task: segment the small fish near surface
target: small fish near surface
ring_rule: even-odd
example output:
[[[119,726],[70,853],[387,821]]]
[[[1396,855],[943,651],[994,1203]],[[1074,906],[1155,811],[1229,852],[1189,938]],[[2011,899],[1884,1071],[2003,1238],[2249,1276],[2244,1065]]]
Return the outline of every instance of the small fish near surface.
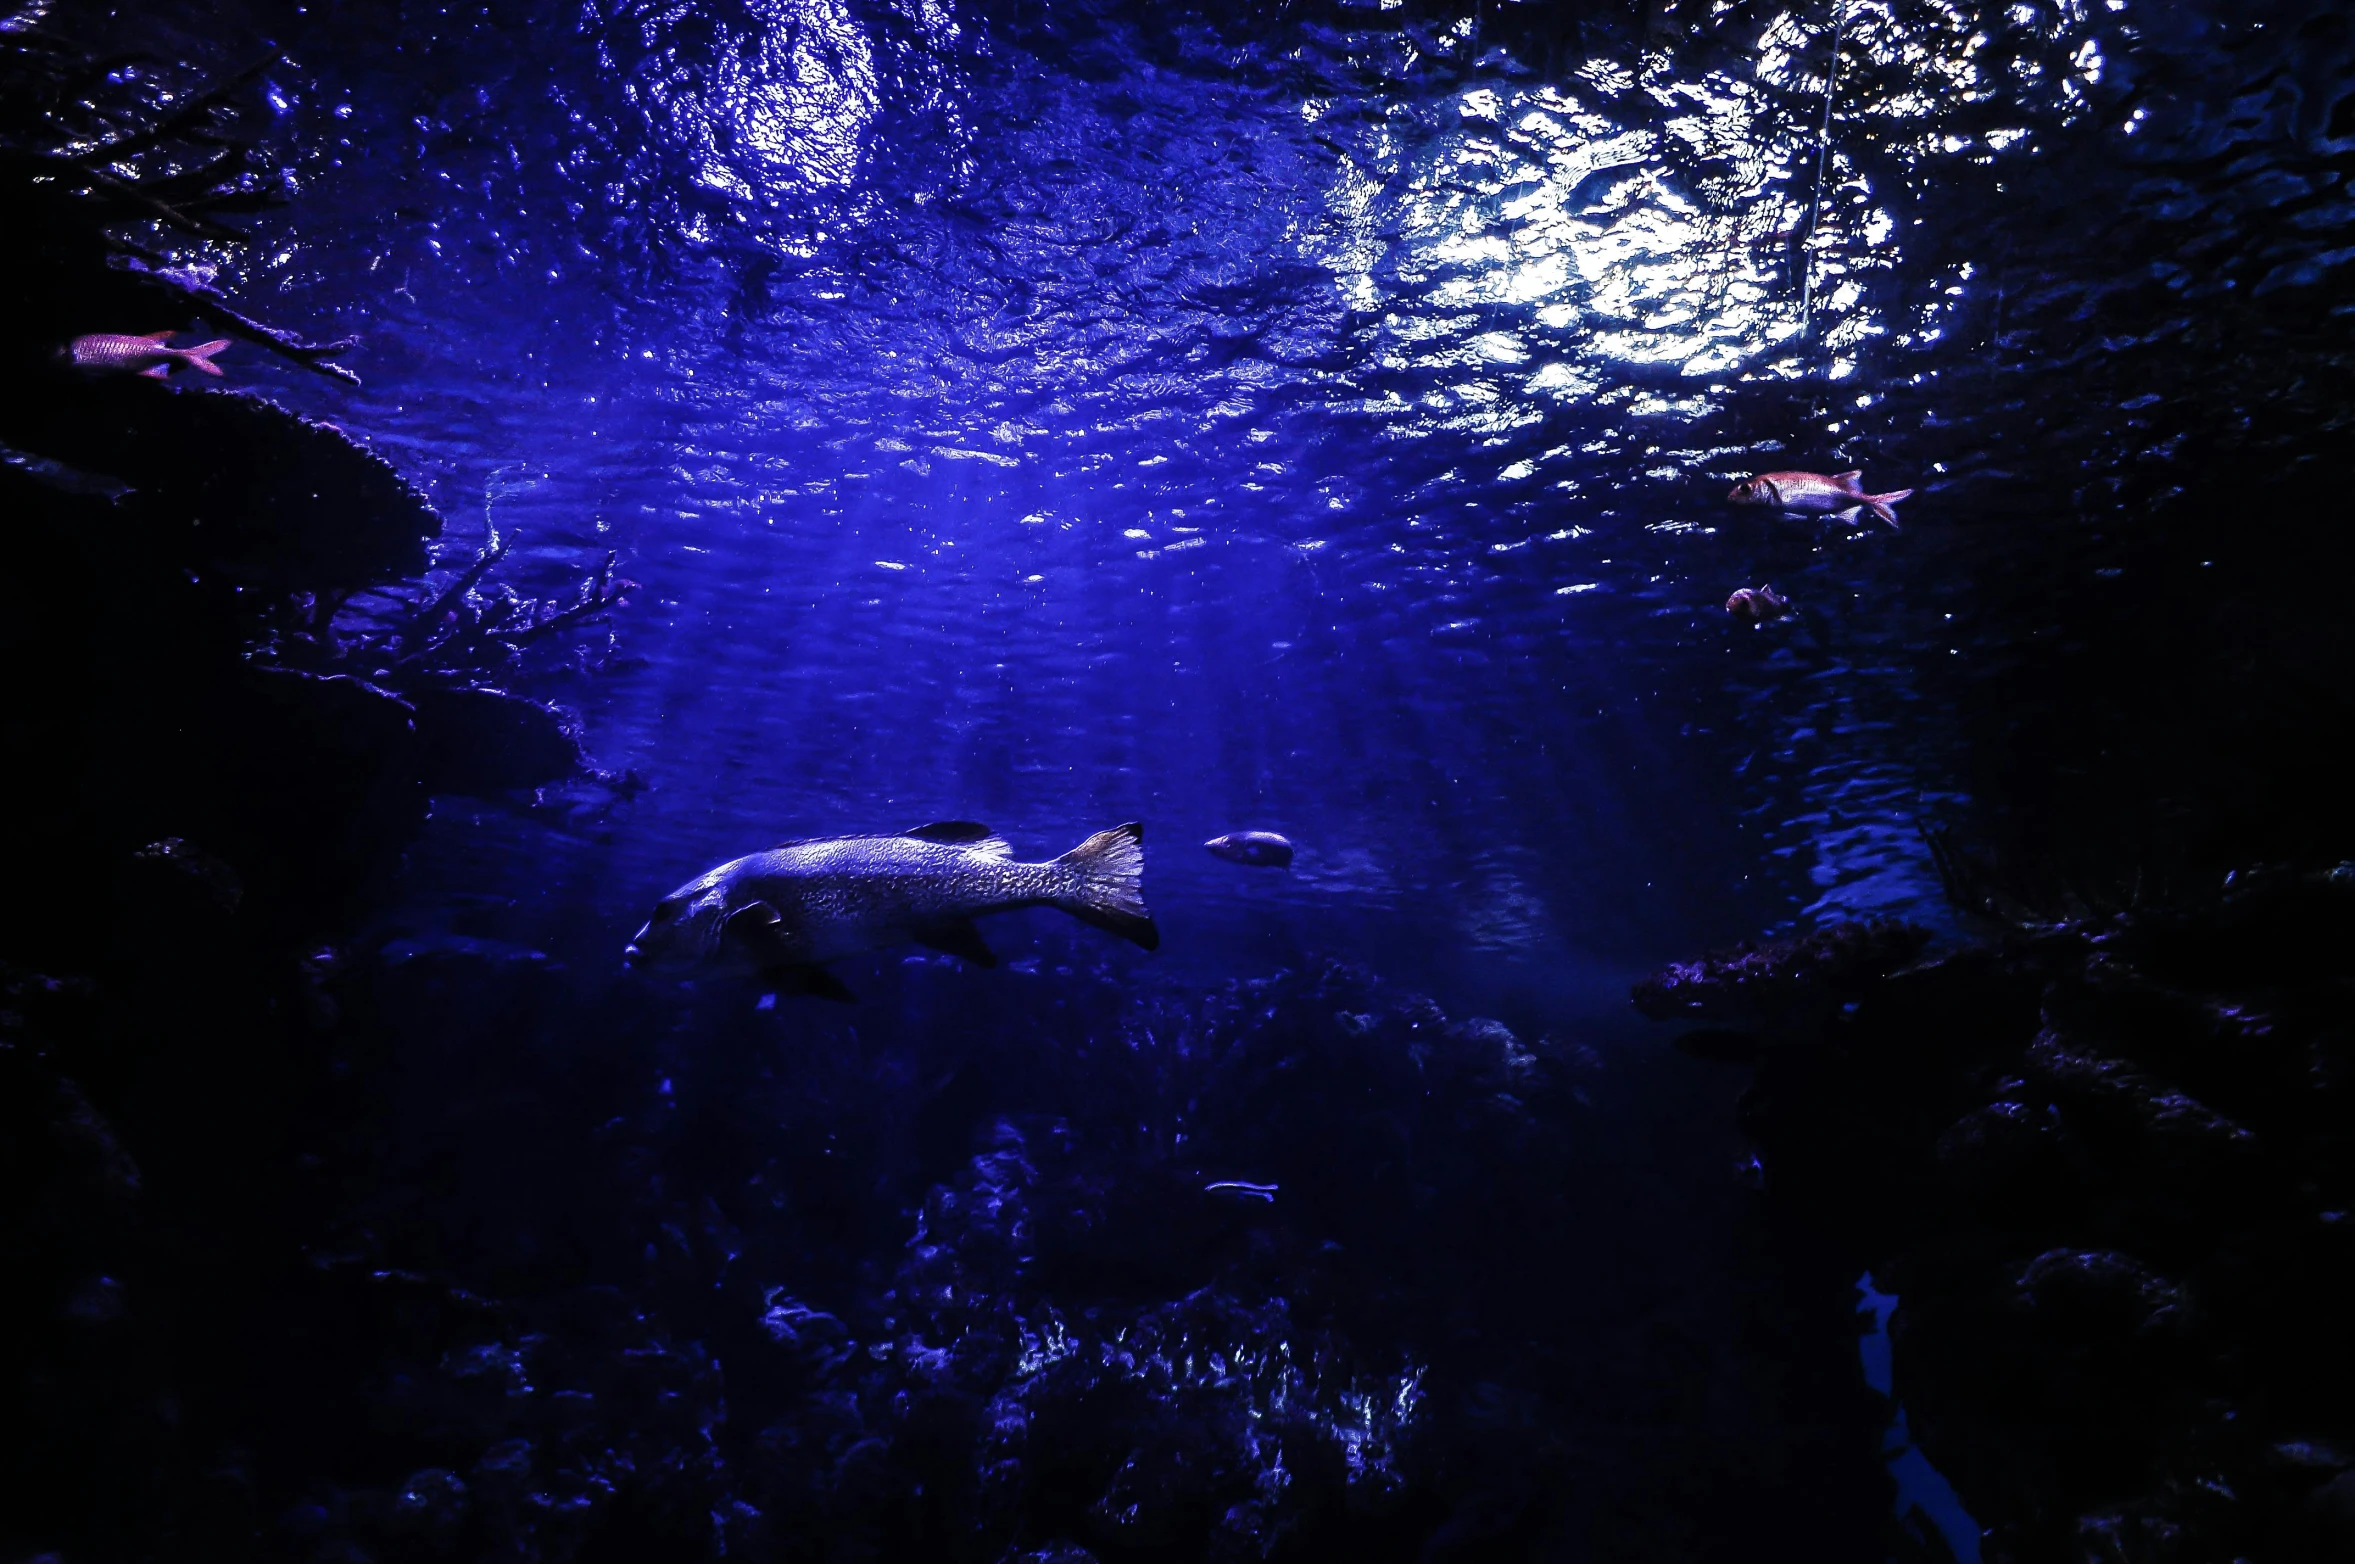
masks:
[[[1227,861],[1247,866],[1282,868],[1290,865],[1294,857],[1294,846],[1288,839],[1278,833],[1263,831],[1244,831],[1223,835],[1207,841],[1204,846],[1212,854]]]
[[[212,359],[232,344],[228,339],[219,339],[192,347],[176,348],[168,345],[172,330],[143,335],[89,334],[75,338],[67,345],[64,355],[74,368],[96,375],[131,374],[154,379],[165,379],[176,366],[186,366],[218,378],[225,373]]]
[[[1724,605],[1727,613],[1737,622],[1756,627],[1788,616],[1792,612],[1788,599],[1777,593],[1769,583],[1757,588],[1739,588],[1731,594]]]
[[[920,944],[989,968],[998,961],[971,922],[980,915],[1037,906],[1053,907],[1152,951],[1160,938],[1142,897],[1142,826],[1133,822],[1097,833],[1057,859],[1041,863],[1018,862],[1009,844],[975,822],[947,820],[894,836],[851,836],[794,841],[723,864],[664,896],[624,952],[624,964],[699,963],[748,968],[780,994],[808,994],[847,1002],[854,997],[824,966],[835,959],[904,943]]]
[[[1861,469],[1832,475],[1795,471],[1772,472],[1756,475],[1736,485],[1727,496],[1732,504],[1773,509],[1789,514],[1836,515],[1852,524],[1865,509],[1894,528],[1898,524],[1893,506],[1914,494],[1912,488],[1868,494],[1861,485]]]

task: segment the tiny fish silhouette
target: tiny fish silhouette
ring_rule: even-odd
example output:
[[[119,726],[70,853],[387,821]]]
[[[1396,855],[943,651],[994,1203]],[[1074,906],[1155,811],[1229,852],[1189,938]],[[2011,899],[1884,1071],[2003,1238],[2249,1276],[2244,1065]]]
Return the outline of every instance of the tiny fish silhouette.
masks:
[[[1237,1180],[1208,1182],[1204,1187],[1204,1193],[1236,1199],[1248,1199],[1271,1203],[1275,1201],[1281,1186],[1271,1183],[1264,1184]]]
[[[1770,584],[1755,588],[1739,588],[1731,594],[1725,604],[1725,611],[1736,620],[1754,626],[1782,618],[1791,612],[1787,597],[1777,594]]]
[[[1894,527],[1898,524],[1893,505],[1913,495],[1912,489],[1867,494],[1861,484],[1861,469],[1833,475],[1796,471],[1780,471],[1756,475],[1734,486],[1728,497],[1732,504],[1770,508],[1792,514],[1834,514],[1852,523],[1860,510],[1870,510],[1876,517]]]
[[[1248,866],[1282,868],[1290,865],[1294,856],[1294,845],[1281,834],[1262,831],[1247,831],[1226,834],[1207,841],[1203,846],[1214,855],[1231,862]]]
[[[168,345],[172,330],[143,335],[89,334],[77,337],[68,344],[66,356],[74,367],[95,374],[133,374],[152,379],[165,379],[177,363],[217,377],[225,372],[211,360],[232,343],[224,338],[192,347],[175,348]]]

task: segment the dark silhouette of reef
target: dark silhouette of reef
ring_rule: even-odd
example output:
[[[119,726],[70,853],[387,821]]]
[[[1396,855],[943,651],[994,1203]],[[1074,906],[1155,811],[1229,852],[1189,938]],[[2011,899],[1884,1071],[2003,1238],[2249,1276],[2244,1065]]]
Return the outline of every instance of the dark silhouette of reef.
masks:
[[[344,381],[347,343],[313,343],[244,314],[199,273],[170,264],[171,243],[240,238],[227,219],[278,198],[266,156],[241,129],[254,72],[200,89],[163,61],[94,56],[33,11],[0,27],[0,283],[13,313],[0,356],[0,514],[6,521],[4,696],[9,808],[0,818],[0,1253],[0,1401],[15,1436],[0,1472],[0,1558],[64,1548],[68,1559],[149,1558],[170,1537],[204,1535],[246,1438],[218,1413],[225,1387],[268,1373],[268,1342],[309,1328],[277,1302],[323,1207],[300,1138],[338,1092],[332,976],[440,791],[522,796],[589,770],[563,714],[497,687],[531,643],[563,635],[618,601],[609,569],[562,603],[533,603],[432,556],[442,522],[415,487],[351,437],[256,396],[72,372],[58,350],[80,333],[213,329]],[[243,1556],[251,1535],[226,1533],[177,1557]]]
[[[2020,926],[2000,942],[1909,965],[1855,964],[1888,931],[1839,927],[1784,943],[1772,964],[1753,954],[1681,967],[1643,991],[1655,1015],[1672,993],[1717,1023],[1687,1052],[1756,1062],[1739,1121],[1758,1149],[1771,1220],[1836,1272],[1869,1272],[1901,1300],[1891,1322],[1895,1392],[1918,1442],[1986,1529],[1986,1558],[1999,1564],[2052,1561],[2339,1560],[2355,1555],[2355,1172],[2354,867],[2324,871],[2240,873],[2211,897]],[[1995,894],[1981,879],[1966,882],[1981,902],[2021,908],[2026,893]],[[1826,966],[1850,974],[1835,996],[1806,986]]]
[[[351,342],[311,343],[236,310],[199,269],[167,264],[174,239],[241,240],[226,218],[279,200],[278,181],[242,125],[259,66],[208,88],[186,85],[187,72],[135,56],[95,58],[63,34],[19,19],[0,38],[0,208],[9,222],[0,275],[19,317],[0,352],[0,498],[10,519],[8,718],[17,797],[0,850],[26,887],[0,918],[0,949],[41,966],[88,970],[93,952],[121,946],[125,866],[143,844],[177,836],[232,867],[246,895],[239,919],[287,939],[348,923],[385,879],[435,791],[524,789],[583,771],[577,744],[557,712],[488,687],[534,642],[562,634],[620,601],[610,564],[568,601],[539,604],[483,581],[506,547],[496,538],[439,587],[427,582],[442,522],[414,485],[346,434],[247,393],[194,392],[133,376],[90,377],[64,365],[61,347],[81,333],[218,329],[340,379]]]

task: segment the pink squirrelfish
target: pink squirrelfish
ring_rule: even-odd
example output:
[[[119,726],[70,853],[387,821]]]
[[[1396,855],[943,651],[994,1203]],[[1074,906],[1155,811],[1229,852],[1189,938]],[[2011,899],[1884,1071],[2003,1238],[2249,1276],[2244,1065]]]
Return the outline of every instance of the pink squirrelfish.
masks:
[[[96,373],[131,373],[154,379],[165,379],[177,363],[217,377],[224,373],[211,359],[231,344],[226,338],[191,347],[175,348],[168,345],[172,330],[143,335],[91,334],[78,337],[68,344],[67,355],[74,367]]]
[[[1859,510],[1867,509],[1894,528],[1898,523],[1892,507],[1915,492],[1911,488],[1871,495],[1863,490],[1860,470],[1830,476],[1793,470],[1760,474],[1736,485],[1728,497],[1733,504],[1768,507],[1789,513],[1838,515],[1853,523]]]

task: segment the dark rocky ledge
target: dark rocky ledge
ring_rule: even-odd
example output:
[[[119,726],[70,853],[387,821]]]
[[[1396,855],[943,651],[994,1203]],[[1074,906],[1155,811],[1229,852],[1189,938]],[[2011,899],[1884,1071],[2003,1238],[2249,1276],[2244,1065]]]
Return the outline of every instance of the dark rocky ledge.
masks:
[[[241,920],[298,942],[352,923],[398,861],[433,791],[518,794],[589,771],[565,716],[511,690],[534,646],[554,646],[617,606],[626,587],[606,566],[556,600],[534,601],[493,579],[510,539],[435,559],[443,522],[413,483],[342,430],[183,371],[169,383],[70,368],[64,344],[84,333],[221,332],[337,378],[354,342],[310,343],[237,310],[201,269],[169,265],[172,243],[243,238],[230,219],[279,202],[282,183],[246,128],[258,69],[212,82],[161,61],[92,55],[59,23],[18,20],[0,38],[0,275],[22,323],[0,347],[0,500],[10,519],[8,716],[18,806],[0,829],[0,849],[20,883],[51,888],[0,911],[0,954],[48,970],[86,972],[139,921],[115,893],[120,870],[146,843],[179,838],[230,866],[245,889]]]
[[[253,1431],[230,1404],[269,1373],[253,1344],[311,1328],[279,1303],[323,1200],[304,1135],[337,1101],[335,973],[440,790],[518,796],[588,769],[566,718],[512,690],[528,645],[553,641],[613,606],[622,588],[606,570],[557,603],[536,604],[487,580],[495,547],[436,562],[441,520],[414,485],[348,434],[249,393],[76,373],[59,354],[79,334],[205,330],[349,381],[335,361],[352,343],[314,343],[250,317],[166,252],[187,238],[235,239],[229,216],[274,201],[279,185],[243,129],[249,77],[207,86],[166,62],[93,56],[33,10],[0,30],[0,270],[14,321],[0,352],[0,501],[10,555],[0,595],[10,807],[0,821],[0,1230],[0,1400],[18,1437],[0,1474],[0,1558],[257,1557],[250,1529],[215,1525]]]
[[[1858,950],[1889,947],[1887,930],[1844,928],[1680,968],[1638,991],[1653,1014],[1704,1013],[1715,1023],[1686,1052],[1756,1062],[1739,1121],[1756,1145],[1774,1224],[1851,1274],[1866,1270],[1901,1300],[1891,1322],[1895,1391],[1919,1443],[1986,1529],[1986,1558],[1999,1564],[2053,1561],[2344,1560],[2355,1553],[2355,1145],[2355,866],[2241,874],[2202,905],[2128,911],[2018,931],[1998,944],[1908,966],[1857,964]],[[1834,989],[1810,980],[1828,969],[1846,974]]]

